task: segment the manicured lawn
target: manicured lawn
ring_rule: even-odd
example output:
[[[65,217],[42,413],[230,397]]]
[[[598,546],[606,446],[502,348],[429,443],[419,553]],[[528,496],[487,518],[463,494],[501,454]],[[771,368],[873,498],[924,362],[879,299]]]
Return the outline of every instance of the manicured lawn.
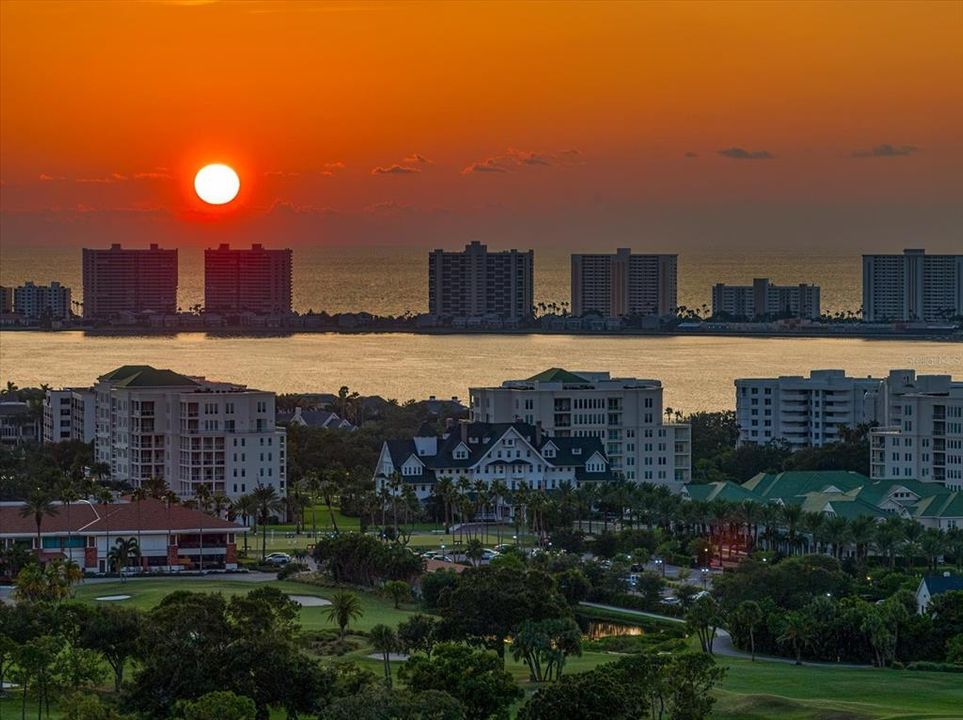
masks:
[[[329,598],[338,590],[285,581],[272,581],[264,583],[208,577],[200,578],[184,578],[132,579],[124,583],[116,582],[80,585],[74,594],[77,600],[96,602],[97,597],[117,595],[131,595],[129,600],[115,601],[121,604],[128,604],[146,610],[158,604],[164,596],[176,590],[185,590],[193,592],[219,592],[227,596],[246,593],[264,585],[274,586],[288,594]],[[391,601],[371,593],[358,593],[365,615],[350,627],[365,631],[380,623],[395,625],[418,610],[414,605],[404,606],[399,610],[395,610]],[[337,627],[326,619],[326,607],[304,607],[301,611],[302,626],[306,631]]]
[[[867,669],[801,666],[723,658],[719,661],[730,669],[717,694],[719,699],[713,714],[714,720],[760,720],[772,718],[783,720],[916,720],[963,718],[963,683],[959,674]]]

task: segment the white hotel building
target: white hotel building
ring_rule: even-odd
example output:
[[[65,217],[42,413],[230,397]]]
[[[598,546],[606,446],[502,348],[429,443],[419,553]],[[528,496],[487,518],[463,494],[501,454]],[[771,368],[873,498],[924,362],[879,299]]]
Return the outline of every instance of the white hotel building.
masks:
[[[498,423],[522,422],[539,425],[552,437],[594,437],[601,441],[613,473],[620,474],[630,481],[662,484],[678,489],[691,479],[691,437],[689,425],[663,422],[663,389],[659,381],[631,378],[613,378],[606,372],[570,372],[555,367],[526,380],[509,380],[498,387],[470,388],[470,417],[473,422]]]
[[[164,479],[170,488],[183,497],[192,497],[200,484],[232,498],[248,493],[258,486],[274,486],[283,496],[286,486],[286,432],[275,425],[275,394],[232,384],[213,382],[147,366],[124,366],[99,378],[93,389],[96,395],[96,424],[95,459],[110,466],[111,479],[137,486],[155,476]]]
[[[809,377],[795,376],[741,379],[736,380],[736,416],[740,444],[765,444],[777,440],[787,442],[794,450],[806,447],[818,447],[839,440],[838,426],[850,427],[875,420],[874,402],[865,398],[867,392],[876,392],[880,383],[880,378],[859,378],[846,376],[845,370],[813,370]]]
[[[871,432],[871,478],[882,480],[911,478],[926,482],[939,482],[954,490],[963,490],[963,381],[955,381],[948,375],[917,375],[911,370],[893,370],[881,384],[876,396],[876,403],[880,413],[880,426]]]

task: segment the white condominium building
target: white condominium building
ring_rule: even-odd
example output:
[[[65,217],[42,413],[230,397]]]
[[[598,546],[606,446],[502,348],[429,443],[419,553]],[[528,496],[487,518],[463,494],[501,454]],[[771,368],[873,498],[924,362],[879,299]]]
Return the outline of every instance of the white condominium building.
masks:
[[[955,381],[948,375],[917,375],[911,370],[893,370],[879,387],[876,406],[882,411],[879,427],[871,431],[871,478],[881,480],[911,478],[926,482],[938,482],[956,490],[963,489],[963,381]]]
[[[633,254],[629,248],[620,248],[613,254],[572,254],[571,259],[571,272],[572,314],[577,318],[593,311],[607,318],[619,318],[632,315],[661,316],[675,314],[677,307],[677,254]]]
[[[762,317],[776,318],[783,317],[798,317],[817,320],[821,315],[819,286],[803,284],[788,286],[772,285],[767,278],[756,278],[751,286],[734,286],[719,283],[713,286],[712,295],[712,308],[714,317],[725,314],[734,319],[744,319],[751,320]]]
[[[111,478],[136,486],[153,477],[163,478],[171,489],[183,497],[193,496],[199,484],[232,498],[250,492],[258,486],[273,486],[283,495],[286,488],[286,433],[275,425],[275,394],[231,384],[213,382],[147,366],[124,366],[100,377],[94,387],[96,395],[96,461],[109,465]]]
[[[736,414],[740,444],[765,444],[777,440],[786,442],[794,449],[813,446],[817,447],[839,440],[839,426],[850,427],[875,420],[874,400],[865,394],[877,391],[881,379],[847,377],[844,370],[813,370],[809,377],[795,376],[741,379],[736,380]]]
[[[48,285],[37,285],[29,281],[23,285],[13,289],[13,311],[20,314],[29,319],[69,319],[71,315],[71,289],[63,286],[58,282],[52,282]]]
[[[96,395],[91,388],[64,388],[59,390],[46,390],[43,406],[43,442],[48,443],[56,443],[75,440],[90,444],[96,437]]]
[[[663,388],[658,380],[610,377],[608,372],[571,372],[554,367],[526,380],[508,380],[498,387],[470,388],[470,417],[473,422],[537,424],[553,437],[592,437],[601,440],[612,471],[632,481],[664,484],[677,489],[691,479],[691,438],[689,425],[663,422]]]
[[[902,255],[863,255],[863,319],[868,322],[907,321],[938,321],[963,314],[963,255],[926,255],[923,249],[906,249]]]
[[[534,304],[533,279],[534,251],[509,250],[489,253],[487,246],[474,241],[461,252],[446,251],[439,249],[429,253],[429,313],[437,317],[460,318],[477,318],[488,317],[510,322],[517,322],[532,317]]]

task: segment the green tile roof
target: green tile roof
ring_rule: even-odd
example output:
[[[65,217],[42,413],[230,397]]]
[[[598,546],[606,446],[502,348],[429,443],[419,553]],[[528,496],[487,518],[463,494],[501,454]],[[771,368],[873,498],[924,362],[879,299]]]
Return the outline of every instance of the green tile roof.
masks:
[[[914,517],[956,518],[963,517],[963,492],[951,492],[941,495],[936,495],[923,499],[915,506]]]
[[[715,500],[722,500],[730,502],[741,502],[745,500],[764,502],[759,496],[735,483],[723,481],[704,484],[686,484],[686,491],[692,500],[707,502]]]
[[[158,369],[145,365],[131,365],[120,367],[109,373],[99,377],[100,381],[109,381],[114,385],[120,387],[164,387],[197,386],[197,382],[186,376],[167,369]]]
[[[561,368],[550,368],[527,379],[528,382],[539,382],[584,383],[588,382],[585,378]]]
[[[945,495],[950,492],[946,487],[937,483],[927,483],[908,479],[906,480],[885,480],[870,482],[847,493],[861,500],[874,505],[878,505],[897,488],[904,488],[922,498],[931,497],[935,495]]]
[[[788,471],[779,473],[760,473],[741,485],[741,487],[758,495],[766,501],[781,498],[789,498],[812,492],[823,492],[828,488],[835,487],[843,494],[870,483],[870,479],[859,473],[847,471]]]

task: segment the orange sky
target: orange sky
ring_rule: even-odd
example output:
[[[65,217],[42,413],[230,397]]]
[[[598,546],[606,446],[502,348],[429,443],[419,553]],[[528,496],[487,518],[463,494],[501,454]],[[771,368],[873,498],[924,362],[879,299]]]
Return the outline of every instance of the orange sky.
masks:
[[[402,242],[452,245],[477,237],[493,244],[652,245],[710,246],[717,243],[805,241],[808,227],[813,242],[957,247],[963,234],[963,3],[511,3],[195,2],[188,0],[91,3],[3,1],[0,5],[0,165],[3,243],[47,242],[64,244],[136,231],[169,243],[210,241],[210,233],[275,234],[296,242]],[[222,214],[207,215],[190,191],[193,171],[206,161],[226,161],[240,170],[243,188],[239,202]]]

